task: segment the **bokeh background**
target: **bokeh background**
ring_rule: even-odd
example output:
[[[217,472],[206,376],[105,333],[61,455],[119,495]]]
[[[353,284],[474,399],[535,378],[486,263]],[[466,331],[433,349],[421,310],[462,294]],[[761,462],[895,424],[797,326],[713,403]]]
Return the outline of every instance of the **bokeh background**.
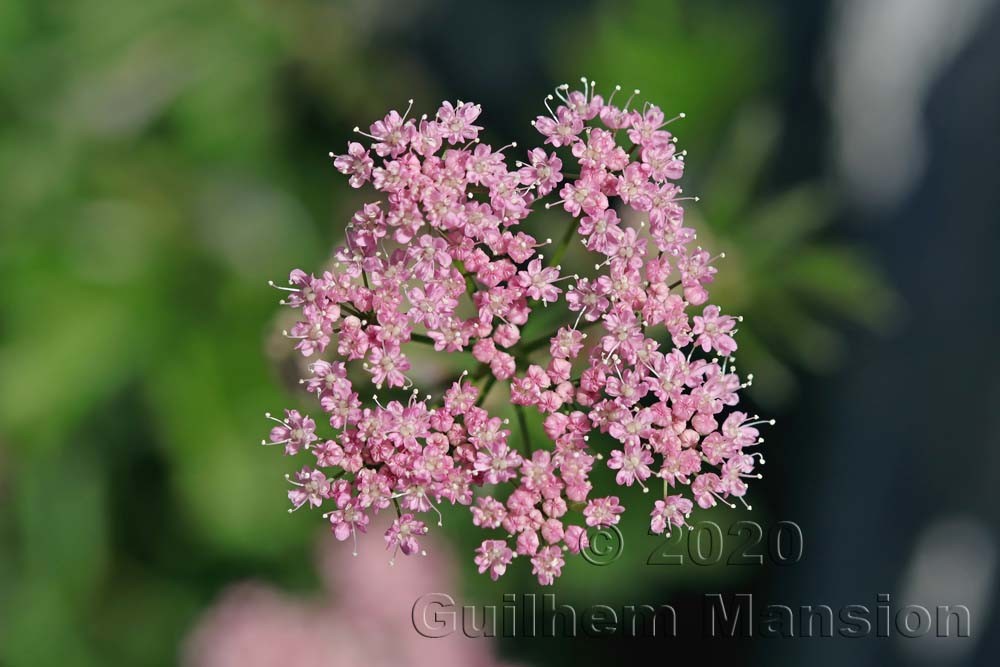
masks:
[[[6,0],[0,4],[0,664],[7,666],[301,664],[613,664],[626,655],[758,665],[992,665],[1000,655],[997,627],[1000,454],[997,257],[1000,198],[1000,5],[990,0],[701,1],[201,0]],[[462,603],[499,603],[502,593],[536,590],[523,563],[497,585],[474,573],[470,552],[479,537],[462,510],[449,513],[426,572],[385,580],[381,550],[374,544],[361,571],[329,554],[318,515],[286,513],[284,474],[292,463],[256,445],[267,428],[261,413],[308,402],[293,386],[299,372],[279,332],[284,316],[266,282],[296,267],[319,269],[359,199],[326,158],[360,126],[413,98],[424,112],[445,98],[480,101],[491,140],[529,142],[533,119],[550,87],[586,74],[606,90],[617,82],[688,118],[675,130],[689,153],[685,187],[703,200],[691,209],[706,246],[727,253],[714,298],[742,315],[740,366],[755,373],[751,402],[779,421],[768,437],[766,479],[752,487],[753,516],[707,515],[725,527],[740,519],[797,522],[805,536],[802,562],[784,567],[647,566],[657,541],[643,534],[644,512],[632,510],[622,557],[605,568],[574,561],[554,592],[571,604],[670,603],[679,610],[682,635],[675,639],[477,640],[474,647],[427,649],[404,623],[419,592],[448,591]],[[685,627],[711,593],[754,593],[763,603],[875,606],[877,593],[891,594],[894,604],[965,604],[971,609],[973,637],[959,641],[884,639],[707,640]],[[235,637],[279,651],[226,652]]]

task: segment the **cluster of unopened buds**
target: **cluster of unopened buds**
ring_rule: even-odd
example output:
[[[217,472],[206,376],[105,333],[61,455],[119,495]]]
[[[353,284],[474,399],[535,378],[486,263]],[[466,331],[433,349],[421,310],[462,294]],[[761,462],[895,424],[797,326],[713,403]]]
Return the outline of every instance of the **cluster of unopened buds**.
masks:
[[[440,521],[439,502],[470,506],[473,524],[494,533],[475,552],[478,570],[498,579],[515,559],[526,558],[541,584],[551,584],[561,573],[566,557],[588,547],[588,530],[616,525],[624,508],[616,495],[595,495],[590,473],[600,464],[614,470],[617,484],[657,491],[649,526],[658,534],[687,525],[693,508],[741,502],[764,457],[756,451],[761,421],[736,409],[743,383],[732,362],[738,320],[707,304],[714,260],[685,225],[680,179],[685,155],[676,149],[668,118],[653,104],[636,107],[600,96],[585,78],[580,91],[561,86],[545,101],[549,112],[531,123],[545,140],[511,168],[507,156],[514,144],[495,149],[480,141],[479,105],[444,102],[433,117],[391,113],[373,124],[332,161],[356,189],[370,184],[381,196],[355,213],[328,270],[317,276],[293,270],[282,303],[300,311],[301,320],[285,334],[312,363],[304,383],[326,415],[320,436],[313,419],[290,409],[277,419],[266,444],[280,445],[289,456],[308,451],[310,462],[289,478],[292,508],[321,508],[338,540],[352,539],[382,510],[396,513],[384,539],[393,555],[419,553],[428,515]],[[413,388],[407,351],[420,344],[442,353],[469,351],[477,362],[436,396]],[[521,223],[541,207],[564,209],[566,229],[559,244],[527,234]],[[558,330],[526,341],[521,332],[539,305],[562,308],[567,314]],[[482,407],[497,382],[507,382],[521,434],[512,440],[512,424]],[[594,256],[592,275],[567,274],[559,262],[575,238]],[[526,411],[540,412],[547,442],[530,442]]]

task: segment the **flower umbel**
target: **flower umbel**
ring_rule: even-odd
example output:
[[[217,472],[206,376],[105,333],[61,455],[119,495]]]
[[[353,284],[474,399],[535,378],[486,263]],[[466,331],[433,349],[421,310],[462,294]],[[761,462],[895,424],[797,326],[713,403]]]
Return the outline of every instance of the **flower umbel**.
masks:
[[[305,357],[314,358],[304,383],[328,417],[329,431],[293,409],[277,422],[265,444],[282,444],[288,456],[308,451],[316,459],[290,478],[293,509],[322,507],[338,540],[356,539],[377,512],[395,510],[395,519],[383,538],[392,555],[418,553],[428,517],[440,526],[439,502],[470,506],[474,525],[499,534],[483,541],[474,558],[479,570],[497,580],[518,557],[526,557],[541,584],[553,584],[568,557],[587,547],[587,528],[616,525],[625,509],[616,495],[595,495],[590,473],[599,460],[613,471],[618,485],[663,489],[650,514],[650,528],[659,534],[684,525],[693,508],[744,502],[748,480],[759,478],[759,420],[734,409],[745,386],[733,366],[738,319],[707,303],[716,262],[685,225],[682,190],[674,183],[683,174],[684,156],[668,127],[673,120],[650,102],[634,108],[635,92],[619,107],[614,101],[619,87],[606,100],[584,79],[582,91],[561,86],[545,100],[549,112],[532,123],[545,139],[511,167],[506,156],[516,145],[495,148],[480,141],[479,105],[444,102],[433,118],[392,111],[360,133],[369,143],[349,142],[345,154],[330,156],[355,189],[370,184],[380,196],[353,215],[329,269],[318,276],[293,270],[282,302],[302,314],[286,335]],[[470,351],[478,365],[465,371],[438,397],[412,387],[408,350],[424,344],[439,352]],[[534,238],[521,224],[541,205],[569,213],[564,236],[548,258],[539,251],[553,242]],[[563,303],[571,317],[548,336],[524,341],[521,332],[537,308]],[[513,447],[511,424],[483,407],[488,392],[508,380],[523,448]],[[560,261],[575,238],[597,259],[589,276],[565,273]],[[549,443],[529,442],[525,412],[540,412]]]

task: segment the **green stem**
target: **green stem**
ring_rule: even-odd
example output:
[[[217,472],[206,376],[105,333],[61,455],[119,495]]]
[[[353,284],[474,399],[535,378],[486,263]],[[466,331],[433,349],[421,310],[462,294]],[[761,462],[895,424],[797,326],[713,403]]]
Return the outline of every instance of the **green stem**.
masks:
[[[466,291],[474,308],[476,307],[475,294],[477,292],[477,288],[473,278],[470,274],[463,272],[465,278],[466,286]]]
[[[577,226],[575,218],[572,218],[560,243],[555,252],[550,259],[549,266],[554,266],[558,265],[560,261],[565,254],[575,234]]]
[[[474,296],[477,291],[477,287],[473,277],[465,268],[463,263],[459,261],[460,262],[456,262],[456,266],[465,279],[466,291],[474,308],[476,304]]]
[[[515,410],[520,426],[520,431],[526,454],[530,457],[533,452],[525,412],[522,405],[515,405]]]
[[[412,342],[418,342],[431,345],[435,345],[435,341],[427,335],[416,333],[411,333],[410,338]]]
[[[535,339],[521,346],[518,352],[522,355],[527,355],[536,350],[550,343],[551,339],[554,334],[551,333]]]
[[[359,318],[364,318],[365,316],[359,311],[352,306],[345,303],[341,305],[341,308],[351,314]]]
[[[476,407],[481,407],[490,391],[493,387],[497,380],[495,375],[490,375],[485,385],[480,393],[479,397],[475,403]]]

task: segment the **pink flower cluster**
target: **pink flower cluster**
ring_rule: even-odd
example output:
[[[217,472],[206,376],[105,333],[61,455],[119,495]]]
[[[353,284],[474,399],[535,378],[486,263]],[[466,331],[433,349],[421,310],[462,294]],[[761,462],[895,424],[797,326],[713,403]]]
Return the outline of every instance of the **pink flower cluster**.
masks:
[[[421,518],[443,501],[471,506],[473,524],[501,534],[478,547],[474,563],[496,580],[518,556],[528,559],[540,583],[551,584],[561,573],[566,557],[588,547],[587,529],[617,524],[624,509],[616,495],[594,496],[590,472],[603,459],[621,485],[647,487],[651,477],[662,479],[662,493],[651,512],[651,527],[657,534],[685,525],[695,503],[704,508],[742,498],[762,456],[746,451],[761,442],[754,419],[735,409],[743,384],[732,365],[737,319],[706,303],[715,268],[708,252],[694,245],[695,231],[685,226],[679,178],[685,165],[662,110],[648,103],[639,110],[602,99],[585,79],[583,90],[556,89],[560,104],[532,123],[545,140],[511,169],[504,154],[513,144],[495,150],[479,140],[479,105],[444,102],[433,119],[394,112],[369,126],[367,145],[353,141],[333,162],[356,189],[370,183],[382,197],[355,212],[329,271],[317,276],[293,270],[284,303],[301,312],[301,320],[286,334],[306,357],[318,356],[305,383],[328,416],[332,436],[319,437],[313,420],[289,409],[266,440],[293,456],[307,449],[315,459],[290,478],[292,506],[322,507],[336,537],[345,540],[367,529],[372,515],[393,506],[396,518],[384,535],[392,553],[414,554],[428,528]],[[410,388],[408,347],[423,344],[442,352],[470,351],[477,362],[437,398]],[[481,407],[497,381],[509,381],[511,401],[526,435],[525,407],[540,411],[550,443],[538,448],[511,446],[509,422]],[[563,241],[548,260],[539,250],[553,242],[528,235],[520,225],[547,198],[544,208],[561,207],[570,217]],[[566,323],[549,335],[525,341],[521,332],[538,305],[564,308]],[[575,237],[598,258],[593,275],[565,274],[558,261]],[[590,440],[597,432],[614,442],[605,456]],[[388,394],[384,403],[359,386],[366,379]]]

